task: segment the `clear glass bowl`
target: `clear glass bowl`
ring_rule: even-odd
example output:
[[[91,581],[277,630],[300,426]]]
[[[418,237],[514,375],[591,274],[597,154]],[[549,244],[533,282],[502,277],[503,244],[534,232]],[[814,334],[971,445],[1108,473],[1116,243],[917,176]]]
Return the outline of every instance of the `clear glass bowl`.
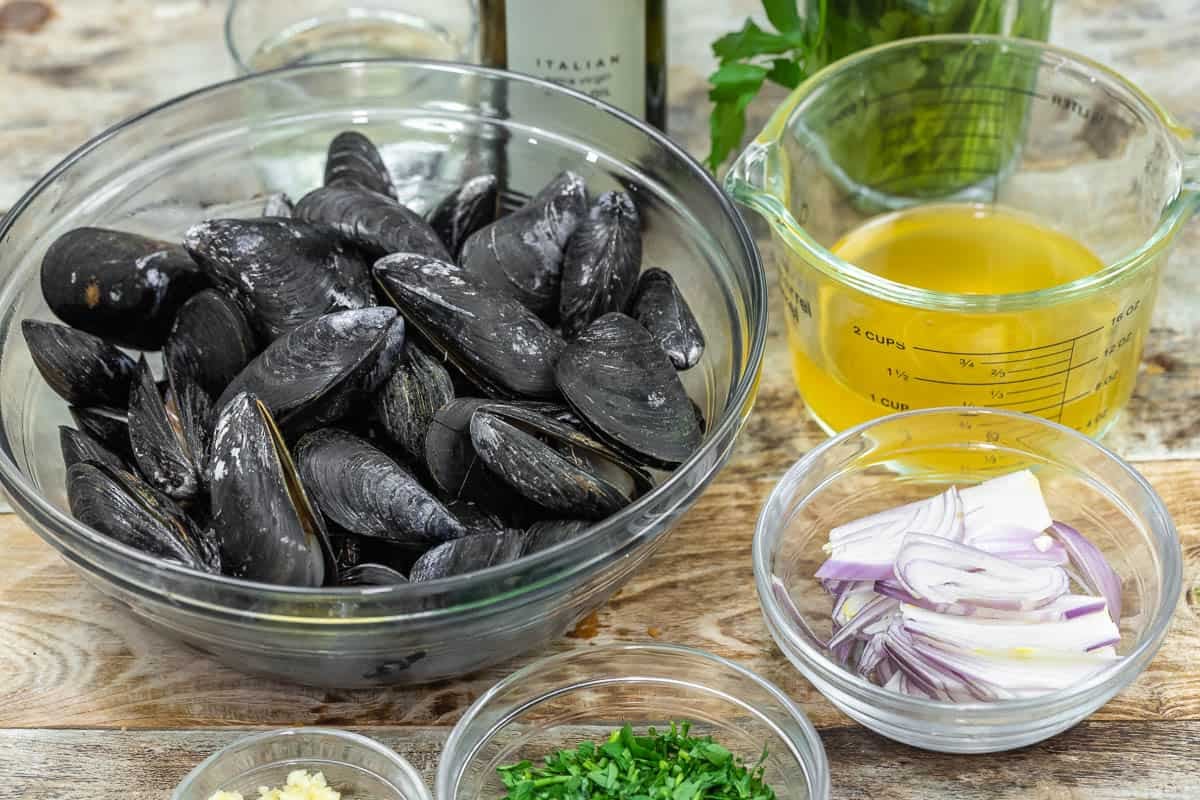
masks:
[[[707,172],[664,136],[632,118],[563,87],[487,69],[433,62],[380,61],[317,65],[255,75],[185,95],[106,132],[74,153],[34,187],[0,223],[0,480],[20,515],[92,584],[159,629],[239,669],[315,685],[346,687],[425,682],[471,672],[536,648],[603,603],[646,559],[726,461],[753,404],[765,340],[766,298],[764,273],[745,223]],[[117,544],[68,516],[57,426],[71,423],[66,406],[38,376],[18,327],[25,318],[52,319],[39,288],[38,270],[44,249],[62,232],[81,225],[110,226],[175,240],[192,224],[210,216],[260,215],[264,193],[284,190],[296,199],[322,181],[325,148],[335,133],[354,125],[377,140],[402,192],[434,203],[467,175],[490,169],[504,176],[509,206],[529,196],[565,168],[581,172],[594,192],[623,188],[635,195],[643,214],[645,263],[671,270],[704,328],[708,345],[703,361],[681,377],[709,424],[704,442],[695,454],[649,494],[576,539],[519,561],[469,575],[408,586],[314,590],[273,586],[201,574]]]
[[[341,793],[344,800],[429,800],[429,793],[420,775],[407,761],[379,742],[361,735],[333,729],[307,728],[271,731],[242,738],[211,755],[191,771],[172,793],[171,800],[208,800],[216,791],[239,792],[248,800],[258,797],[258,788],[284,786],[289,773],[296,770],[322,773],[330,786]]]
[[[825,751],[815,730],[800,710],[776,687],[746,669],[717,656],[683,646],[656,645],[610,645],[584,649],[543,659],[509,676],[480,698],[453,729],[441,757],[435,790],[436,800],[492,800],[505,794],[496,768],[525,760],[537,763],[559,749],[573,748],[584,741],[600,742],[628,722],[640,736],[649,727],[665,728],[673,721],[691,721],[693,735],[708,735],[751,765],[767,750],[765,780],[783,800],[826,800],[831,790]]]
[[[767,626],[782,651],[811,683],[847,715],[874,731],[912,746],[947,752],[993,752],[1025,746],[1053,736],[1087,717],[1134,680],[1154,656],[1167,630],[1181,591],[1182,554],[1174,525],[1160,498],[1136,470],[1097,442],[1062,425],[1021,413],[979,409],[939,408],[893,415],[857,426],[823,443],[795,464],[774,489],[759,518],[752,549],[756,582]],[[832,526],[941,491],[951,482],[965,486],[1026,466],[1038,474],[1052,517],[1076,527],[1102,550],[1123,582],[1120,661],[1075,687],[1031,699],[984,703],[949,703],[905,696],[874,685],[836,664],[824,645],[831,633],[832,599],[812,576],[827,555],[821,549]]]

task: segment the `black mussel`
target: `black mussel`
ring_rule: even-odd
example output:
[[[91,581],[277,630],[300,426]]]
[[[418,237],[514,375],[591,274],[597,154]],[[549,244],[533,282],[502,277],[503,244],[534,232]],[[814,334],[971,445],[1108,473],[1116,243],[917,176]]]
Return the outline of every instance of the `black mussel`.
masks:
[[[449,260],[450,255],[439,236],[423,218],[388,196],[357,187],[337,185],[318,188],[304,196],[295,207],[295,217],[314,223],[327,225],[337,230],[344,241],[357,247],[372,258],[396,252],[418,253],[442,260]]]
[[[454,260],[458,260],[465,240],[480,229],[496,220],[499,210],[499,181],[494,174],[483,174],[468,180],[458,189],[446,197],[429,215],[429,223],[439,236]]]
[[[22,331],[34,364],[51,388],[72,405],[125,407],[136,365],[132,359],[112,345],[89,333],[62,325],[34,320],[23,320]]]
[[[124,459],[86,433],[66,426],[60,426],[60,446],[65,467],[69,468],[76,463],[87,462],[97,462],[113,469],[128,470],[129,468]]]
[[[378,586],[404,584],[409,582],[405,576],[393,568],[386,565],[373,563],[361,563],[341,574],[338,586]]]
[[[374,295],[367,265],[359,254],[342,243],[336,230],[295,219],[259,218],[255,219],[217,219],[200,223],[187,230],[184,243],[187,249],[218,285],[240,297],[244,302],[258,331],[269,341],[302,324],[330,312],[374,306]]]
[[[237,303],[216,290],[205,290],[192,297],[179,311],[171,332],[164,346],[164,362],[178,366],[180,371],[186,371],[211,398],[218,397],[258,351],[256,338],[248,320]]]
[[[200,386],[197,375],[198,367],[189,359],[176,353],[164,362],[168,379],[168,389],[164,396],[164,404],[172,423],[177,425],[187,449],[196,465],[202,488],[207,489],[206,467],[211,440],[211,425],[213,418],[213,397]]]
[[[467,529],[402,466],[364,439],[338,429],[321,429],[306,434],[295,447],[295,459],[302,481],[321,511],[340,527],[357,534],[404,542],[439,543],[466,535]]]
[[[613,311],[596,320],[565,348],[556,368],[558,386],[569,403],[602,440],[640,462],[669,470],[688,458],[700,444],[702,436],[691,402],[672,363],[647,330],[630,317]]]
[[[489,512],[477,503],[459,498],[446,503],[446,509],[459,520],[470,534],[488,532],[499,533],[505,526],[503,520],[495,514]]]
[[[509,513],[515,508],[526,504],[503,481],[489,471],[475,451],[470,432],[471,420],[476,410],[489,405],[489,401],[476,398],[461,398],[452,401],[437,411],[427,433],[425,447],[426,467],[430,476],[445,497],[454,500],[467,500],[477,504],[486,512]]]
[[[536,522],[526,529],[526,539],[522,555],[527,555],[549,548],[566,541],[576,538],[591,527],[593,523],[585,520],[544,520]]]
[[[410,571],[409,580],[413,582],[424,582],[473,572],[517,559],[522,555],[526,536],[523,530],[507,529],[499,533],[487,533],[475,534],[451,541],[433,548],[419,558]]]
[[[129,396],[129,428],[133,453],[140,473],[152,486],[177,500],[192,499],[200,491],[200,471],[203,465],[203,451],[195,453],[184,430],[184,423],[177,407],[169,410],[158,388],[148,364],[143,357],[140,362]],[[207,413],[201,424],[207,427]]]
[[[503,479],[515,490],[539,506],[558,513],[576,513],[592,519],[603,519],[628,504],[629,500],[618,490],[558,453],[534,436],[497,417],[481,412],[473,416],[471,424],[472,441],[477,453],[491,471]]]
[[[395,308],[374,307],[329,314],[303,324],[275,341],[245,367],[229,385],[215,405],[221,410],[236,394],[252,392],[266,407],[279,424],[294,431],[333,421],[346,413],[380,358],[393,343],[395,333],[393,327],[398,318]]]
[[[280,192],[268,194],[263,205],[263,212],[262,216],[267,217],[289,218],[293,216],[294,206],[289,196],[286,193]]]
[[[357,131],[349,130],[336,135],[329,145],[324,177],[325,186],[353,185],[377,192],[395,199],[397,195],[389,173],[376,146],[368,137]]]
[[[583,433],[527,409],[496,404],[476,409],[470,424],[471,440],[476,452],[490,470],[526,499],[551,512],[596,520],[609,516],[630,503],[650,487],[650,477],[642,471],[629,465],[607,447]]]
[[[84,227],[69,231],[58,238],[45,253],[41,270],[42,291],[48,305],[57,317],[73,327],[96,335],[119,346],[150,350],[161,348],[178,308],[192,295],[211,283],[185,250],[179,245],[147,238],[133,233],[98,228]]]
[[[558,397],[554,383],[554,366],[564,345],[562,338],[525,306],[505,295],[500,295],[468,272],[451,264],[412,254],[394,254],[379,260],[374,267],[376,276],[385,291],[407,319],[475,381],[492,393],[504,396]]]
[[[178,506],[130,473],[100,462],[78,462],[69,467],[67,473],[67,490],[70,509],[77,520],[126,545],[158,557],[175,561],[192,568],[213,573],[221,572],[220,552],[214,548],[212,539],[204,535]]]
[[[545,188],[525,206],[481,229],[468,238],[462,246],[460,262],[465,269],[497,289],[508,293],[540,316],[552,318],[557,311],[563,259],[568,241],[587,212],[587,190],[583,178],[566,171]]]
[[[278,584],[313,587],[337,580],[337,567],[321,516],[310,502],[282,438],[265,406],[252,395],[244,392],[235,396],[218,414],[212,446],[210,487],[212,524],[221,545],[225,571],[232,576]]]
[[[128,463],[134,462],[126,416],[124,411],[101,407],[91,408],[84,408],[72,406],[69,411],[77,427],[108,449],[119,456]]]
[[[365,373],[361,382],[361,390],[369,395],[381,390],[398,367],[407,350],[408,338],[408,329],[405,319],[397,314],[386,330],[383,343],[373,365]],[[369,419],[363,421],[369,423]]]
[[[424,462],[425,438],[436,411],[454,398],[454,388],[450,374],[440,362],[414,343],[409,343],[400,361],[385,384],[375,396],[375,409],[377,417],[388,437],[402,449],[406,456],[418,462]]]
[[[344,574],[350,568],[366,561],[362,548],[363,537],[347,532],[338,530],[333,525],[327,525],[327,531],[333,556],[339,575]]]
[[[702,331],[689,306],[669,273],[657,268],[649,268],[641,274],[630,308],[630,315],[647,329],[678,370],[685,370],[697,365],[703,353],[705,342]]]
[[[606,192],[597,199],[569,240],[563,261],[561,290],[559,304],[559,321],[565,337],[574,337],[592,321],[606,312],[624,310],[637,284],[642,258],[642,243],[638,211],[630,196],[622,192]]]

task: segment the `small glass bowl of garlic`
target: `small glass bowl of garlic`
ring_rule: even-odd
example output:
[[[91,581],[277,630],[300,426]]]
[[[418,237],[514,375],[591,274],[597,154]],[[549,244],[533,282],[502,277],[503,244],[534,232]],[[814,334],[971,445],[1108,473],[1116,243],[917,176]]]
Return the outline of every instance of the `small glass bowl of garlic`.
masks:
[[[345,731],[317,728],[302,728],[271,731],[242,738],[211,755],[188,774],[172,794],[172,800],[368,800],[430,800],[429,793],[420,774],[403,758],[386,746],[370,738]]]

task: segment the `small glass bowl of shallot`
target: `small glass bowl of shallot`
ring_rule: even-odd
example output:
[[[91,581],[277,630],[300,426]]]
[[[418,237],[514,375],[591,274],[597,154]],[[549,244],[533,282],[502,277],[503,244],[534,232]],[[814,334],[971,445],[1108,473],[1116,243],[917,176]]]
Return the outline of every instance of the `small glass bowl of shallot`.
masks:
[[[847,430],[812,450],[784,475],[764,506],[755,533],[753,554],[756,584],[768,629],[785,655],[835,706],[871,730],[912,746],[943,752],[976,753],[1010,750],[1049,738],[1089,716],[1132,682],[1150,662],[1162,642],[1182,589],[1182,555],[1175,528],[1161,498],[1134,468],[1093,439],[1054,422],[1019,413],[971,408],[937,408],[890,415]]]

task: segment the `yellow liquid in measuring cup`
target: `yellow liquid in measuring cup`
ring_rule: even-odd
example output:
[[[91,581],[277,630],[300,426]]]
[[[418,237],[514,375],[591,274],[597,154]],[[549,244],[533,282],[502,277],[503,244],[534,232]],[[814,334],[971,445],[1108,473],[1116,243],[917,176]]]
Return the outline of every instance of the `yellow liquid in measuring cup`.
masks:
[[[1091,433],[1103,428],[1132,392],[1142,334],[1142,302],[1116,291],[1043,308],[970,313],[899,305],[854,291],[822,277],[804,279],[785,269],[783,286],[791,317],[792,351],[797,382],[812,413],[829,428],[840,430],[887,413],[936,406],[968,406],[1002,408],[1036,414]],[[1019,213],[991,206],[947,204],[919,207],[876,218],[846,235],[830,249],[841,258],[889,280],[926,290],[964,294],[1008,294],[1051,288],[1102,270],[1104,263],[1084,245]]]

